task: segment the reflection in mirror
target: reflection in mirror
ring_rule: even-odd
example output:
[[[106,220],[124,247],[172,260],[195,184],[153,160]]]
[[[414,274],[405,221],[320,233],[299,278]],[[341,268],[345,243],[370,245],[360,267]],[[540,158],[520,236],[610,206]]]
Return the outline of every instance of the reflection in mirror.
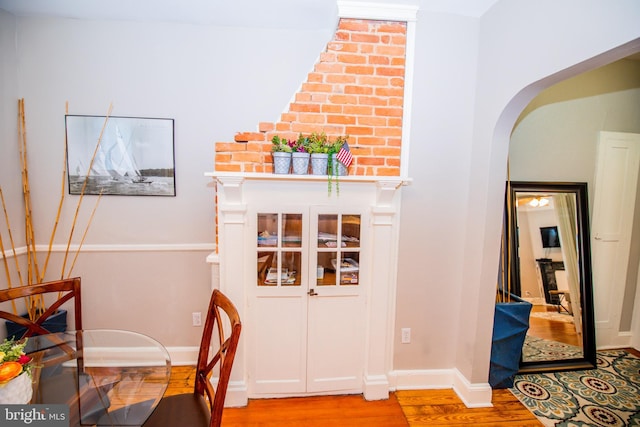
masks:
[[[534,304],[529,321],[529,328],[522,351],[521,372],[545,371],[563,369],[595,367],[595,351],[590,259],[586,194],[586,184],[580,183],[561,184],[514,182],[510,184],[511,228],[511,265],[513,293]]]

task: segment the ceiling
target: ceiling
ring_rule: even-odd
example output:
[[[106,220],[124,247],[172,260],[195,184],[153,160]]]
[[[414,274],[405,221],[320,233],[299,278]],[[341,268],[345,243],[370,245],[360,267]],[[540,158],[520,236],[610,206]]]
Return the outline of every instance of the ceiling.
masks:
[[[0,8],[18,16],[51,16],[78,19],[177,22],[240,27],[289,28],[302,28],[311,29],[325,27],[336,19],[338,0],[139,0],[0,0]],[[499,0],[368,0],[362,4],[377,3],[418,6],[422,10],[429,10],[478,17],[482,15]]]

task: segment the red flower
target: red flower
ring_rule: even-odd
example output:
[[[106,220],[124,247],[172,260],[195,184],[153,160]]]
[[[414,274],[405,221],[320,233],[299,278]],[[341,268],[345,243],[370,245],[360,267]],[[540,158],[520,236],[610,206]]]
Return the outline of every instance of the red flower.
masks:
[[[24,365],[30,362],[32,358],[28,356],[23,354],[16,361],[22,365]]]

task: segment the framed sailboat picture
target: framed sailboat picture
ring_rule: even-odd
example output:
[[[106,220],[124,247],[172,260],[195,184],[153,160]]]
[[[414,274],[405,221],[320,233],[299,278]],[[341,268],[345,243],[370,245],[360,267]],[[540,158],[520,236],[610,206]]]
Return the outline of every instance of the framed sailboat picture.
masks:
[[[66,115],[67,162],[69,194],[73,195],[88,194],[150,196],[175,196],[174,123],[174,119],[75,115]]]

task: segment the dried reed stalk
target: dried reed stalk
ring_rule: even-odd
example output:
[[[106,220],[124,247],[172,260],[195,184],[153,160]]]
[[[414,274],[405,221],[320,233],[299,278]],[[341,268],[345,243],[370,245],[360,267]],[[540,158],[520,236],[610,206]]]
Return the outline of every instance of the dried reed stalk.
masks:
[[[19,140],[22,175],[23,195],[25,211],[25,239],[27,250],[28,267],[27,274],[27,283],[34,283],[34,275],[36,279],[40,278],[37,256],[35,233],[32,221],[32,213],[30,188],[28,172],[26,126],[26,120],[24,106],[24,99],[20,99],[18,104],[19,114]],[[27,311],[30,318],[34,318],[37,311],[45,309],[45,304],[42,295],[35,296],[26,298],[27,306]]]
[[[25,212],[25,234],[28,263],[27,277],[28,283],[32,283],[32,269],[33,263],[31,259],[32,251],[35,252],[35,243],[34,234],[31,223],[30,190],[28,176],[26,142],[26,120],[24,110],[24,99],[19,99],[18,105],[19,145],[19,150],[21,165],[21,172],[22,184],[23,200]]]
[[[95,204],[82,237],[81,241],[76,252],[70,268],[68,274],[67,272],[67,277],[70,277],[76,262],[87,234],[100,201],[102,196],[102,191],[98,197]]]
[[[81,205],[83,200],[88,181],[89,173],[92,167],[99,149],[108,121],[112,111],[112,104],[110,104],[108,111],[95,148],[90,162],[88,168],[83,184],[73,220],[71,229],[68,240],[63,263],[61,273],[62,279],[64,276],[64,272],[65,270],[72,239]]]
[[[2,203],[5,219],[5,221],[7,228],[14,259],[16,265],[16,269],[18,276],[20,284],[21,286],[23,282],[21,270],[18,261],[17,252],[16,254],[14,239],[11,230],[8,213],[7,213],[5,201],[1,186],[0,186],[0,198],[2,199]],[[11,282],[9,281],[8,287],[11,288]],[[4,250],[3,252],[3,258],[4,256]],[[9,265],[4,265],[7,267]]]
[[[4,243],[2,238],[2,234],[0,234],[0,249],[2,256],[7,281],[7,285],[8,289],[12,289],[12,281],[8,263],[5,254],[5,250]],[[0,186],[0,199],[1,199],[6,221],[8,225],[8,215],[6,210],[6,206],[2,190]],[[17,314],[17,310],[15,300],[11,300],[13,312]],[[14,252],[14,259],[16,259],[16,267],[19,268],[19,263],[18,265],[14,246],[12,243],[12,248]]]

